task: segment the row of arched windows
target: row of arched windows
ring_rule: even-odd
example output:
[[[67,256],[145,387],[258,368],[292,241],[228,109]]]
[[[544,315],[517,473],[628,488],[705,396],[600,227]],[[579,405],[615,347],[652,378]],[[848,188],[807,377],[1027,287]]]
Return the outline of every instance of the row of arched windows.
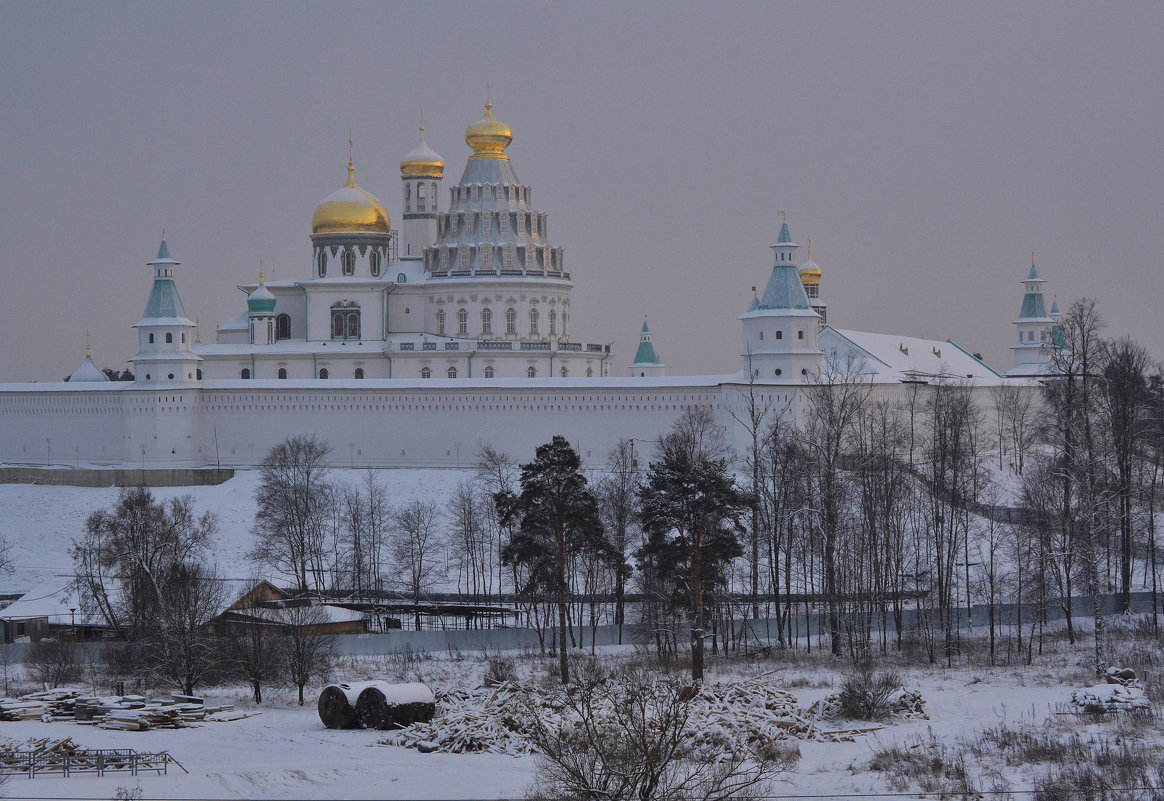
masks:
[[[438,191],[436,182],[431,182],[431,192],[426,205],[426,185],[422,182],[416,183],[416,206],[415,211],[420,212],[433,211],[437,210]],[[404,208],[405,212],[409,212],[413,210],[412,205],[412,184],[405,182],[405,193]]]
[[[469,336],[468,325],[469,314],[465,308],[459,308],[456,313],[457,323],[457,336],[464,337]],[[486,337],[493,335],[492,317],[492,310],[487,307],[481,310],[481,336]],[[506,328],[506,335],[513,336],[517,334],[517,311],[511,307],[505,312]],[[540,313],[536,307],[529,310],[529,335],[534,337],[539,336]],[[436,313],[437,336],[447,336],[447,316],[444,309],[438,309]],[[550,337],[557,336],[559,315],[555,309],[551,309],[547,314]],[[563,310],[561,314],[562,332],[565,333],[567,314]]]
[[[325,380],[330,378],[328,368],[320,368],[318,372],[318,379]],[[244,380],[249,380],[252,376],[250,368],[243,368],[240,373],[240,378]],[[363,368],[355,368],[353,376],[356,379],[365,379],[365,374]],[[277,372],[277,378],[282,379],[287,379],[287,372],[286,368],[279,368]],[[201,370],[198,370],[198,377],[201,381]]]
[[[174,341],[172,332],[166,332],[164,340],[166,344],[173,344]],[[149,344],[155,344],[155,337],[154,333],[148,333],[148,340]],[[184,332],[180,334],[180,341],[183,345],[188,341]]]
[[[339,254],[342,274],[346,276],[351,276],[355,274],[356,256],[353,246],[345,246]],[[372,277],[379,277],[382,267],[383,258],[378,247],[373,247],[369,256],[369,266]],[[324,248],[320,248],[317,255],[317,274],[320,278],[327,277],[328,255]]]

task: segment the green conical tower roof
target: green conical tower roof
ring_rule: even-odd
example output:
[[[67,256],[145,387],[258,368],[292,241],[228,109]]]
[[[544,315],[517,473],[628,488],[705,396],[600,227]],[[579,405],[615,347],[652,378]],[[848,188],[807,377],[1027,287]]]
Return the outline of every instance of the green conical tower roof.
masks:
[[[651,341],[649,328],[646,320],[644,320],[640,336],[640,343],[634,359],[633,364],[637,365],[654,364],[659,364],[660,360],[655,350]]]

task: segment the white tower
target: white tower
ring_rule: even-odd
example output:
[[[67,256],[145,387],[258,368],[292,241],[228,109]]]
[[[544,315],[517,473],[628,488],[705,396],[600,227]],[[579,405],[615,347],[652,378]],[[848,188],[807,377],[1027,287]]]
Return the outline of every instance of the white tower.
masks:
[[[139,352],[129,360],[134,365],[135,381],[141,383],[193,382],[200,378],[198,365],[202,359],[191,351],[196,335],[197,325],[186,316],[174,279],[174,270],[180,263],[171,258],[166,241],[163,237],[156,259],[148,263],[154,272],[154,280],[143,318],[134,325],[139,334]]]
[[[781,228],[777,243],[772,246],[774,261],[771,275],[762,296],[754,297],[747,311],[738,318],[742,321],[744,351],[742,355],[745,369],[755,381],[798,383],[819,372],[822,355],[818,345],[819,317],[813,310],[795,264],[795,257],[798,247],[791,239],[788,227],[785,222]]]
[[[1014,356],[1014,366],[1007,372],[1007,376],[1031,376],[1044,374],[1050,361],[1050,354],[1055,335],[1056,319],[1047,311],[1042,290],[1045,281],[1039,277],[1035,266],[1034,253],[1027,278],[1023,282],[1025,291],[1019,316],[1013,323],[1017,329],[1018,343],[1011,346]]]
[[[403,215],[402,238],[399,256],[402,260],[422,260],[424,249],[436,242],[440,191],[444,167],[443,159],[425,143],[423,120],[421,121],[419,145],[404,157],[400,164],[401,179],[403,183]]]
[[[649,328],[645,319],[640,334],[640,343],[633,362],[630,366],[630,374],[634,377],[660,377],[665,376],[665,366],[654,349]]]

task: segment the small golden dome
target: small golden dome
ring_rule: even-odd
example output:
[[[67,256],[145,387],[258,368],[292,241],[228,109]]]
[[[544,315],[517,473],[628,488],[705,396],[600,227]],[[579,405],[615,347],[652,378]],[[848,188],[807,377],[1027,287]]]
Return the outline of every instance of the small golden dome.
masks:
[[[816,262],[810,260],[804,263],[799,269],[799,274],[803,284],[819,284],[822,275],[822,271]]]
[[[349,160],[347,180],[343,187],[326,197],[314,211],[312,219],[312,233],[361,232],[388,233],[390,229],[390,220],[383,204],[373,195],[359,188],[354,179],[354,168]]]
[[[482,119],[474,123],[467,128],[465,134],[465,142],[475,151],[469,160],[492,159],[509,160],[504,150],[511,142],[513,137],[510,128],[494,118],[491,111],[492,103],[487,101],[485,114]]]
[[[417,147],[408,153],[400,163],[401,178],[441,178],[445,167],[442,157],[428,146],[424,138],[424,129],[423,124],[420,128],[420,142]]]

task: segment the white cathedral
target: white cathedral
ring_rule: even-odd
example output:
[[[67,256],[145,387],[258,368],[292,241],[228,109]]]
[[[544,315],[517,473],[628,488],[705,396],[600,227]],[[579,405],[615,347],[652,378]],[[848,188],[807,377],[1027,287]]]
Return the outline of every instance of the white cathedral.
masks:
[[[459,182],[448,189],[448,208],[442,208],[444,160],[423,141],[400,161],[403,225],[396,231],[382,202],[358,186],[350,156],[345,184],[320,202],[312,217],[310,274],[302,278],[245,285],[246,309],[217,328],[214,344],[204,342],[178,296],[179,265],[164,239],[151,266],[154,278],[144,314],[135,326],[139,341],[132,382],[109,382],[88,355],[66,383],[0,384],[0,464],[40,466],[188,467],[253,465],[273,445],[292,434],[314,434],[330,443],[335,464],[347,466],[465,466],[485,442],[524,460],[555,433],[568,436],[588,464],[601,465],[619,439],[654,440],[689,406],[708,406],[742,445],[738,416],[747,393],[796,415],[805,389],[817,380],[824,365],[844,361],[890,398],[920,384],[953,379],[982,389],[1009,381],[1030,384],[1046,371],[1057,334],[1057,307],[1047,311],[1033,261],[1016,327],[1015,366],[1003,376],[950,340],[938,341],[833,328],[820,292],[822,271],[810,256],[801,264],[787,222],[781,224],[766,285],[739,318],[742,331],[740,362],[725,375],[668,377],[644,321],[638,350],[626,373],[614,370],[610,347],[578,340],[569,297],[573,284],[563,248],[550,244],[547,213],[535,209],[506,152],[513,134],[486,106],[485,115],[464,133],[471,152]]]

